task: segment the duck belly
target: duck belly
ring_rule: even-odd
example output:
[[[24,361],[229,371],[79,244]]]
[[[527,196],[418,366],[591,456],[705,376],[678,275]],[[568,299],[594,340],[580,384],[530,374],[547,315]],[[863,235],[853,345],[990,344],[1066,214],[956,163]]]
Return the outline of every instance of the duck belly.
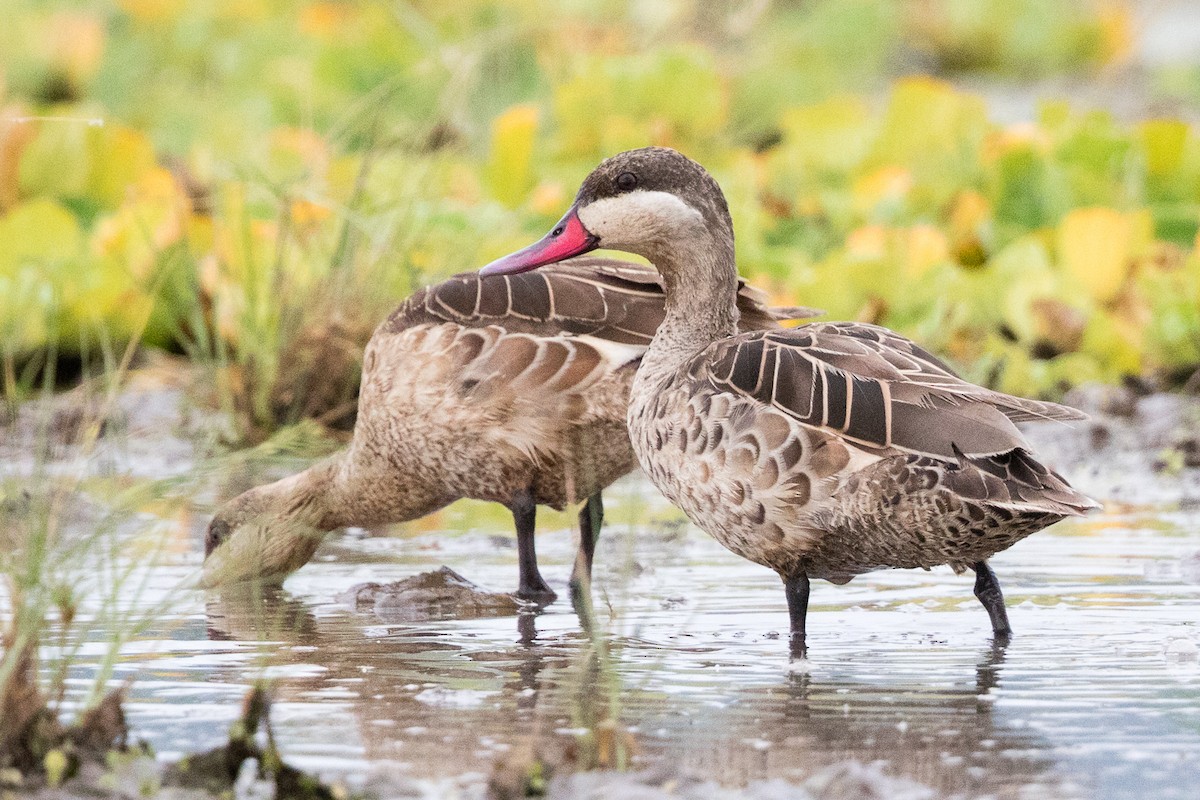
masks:
[[[520,491],[531,490],[536,503],[560,509],[590,497],[633,469],[637,465],[623,420],[590,419],[581,422],[514,413],[506,418],[502,425],[482,424],[481,410],[472,403],[454,400],[427,407],[410,407],[407,424],[399,425],[391,418],[385,435],[372,436],[372,443],[389,442],[394,444],[376,449],[369,460],[387,465],[374,471],[394,477],[387,483],[398,498],[453,497],[508,503]]]
[[[1065,514],[1032,506],[996,504],[961,496],[951,484],[955,467],[934,459],[911,455],[893,455],[849,476],[836,491],[820,516],[824,534],[818,547],[807,557],[809,575],[842,582],[857,574],[880,568],[926,568],[946,564],[959,571],[987,559],[1033,533],[1064,518]]]
[[[354,445],[356,460],[376,473],[390,475],[395,510],[449,497],[510,503],[516,494],[531,489],[536,503],[562,508],[600,491],[636,466],[625,424],[625,415],[634,368],[617,369],[577,389],[532,390],[505,377],[503,366],[489,360],[506,337],[499,328],[469,329],[445,324],[420,326],[392,335],[377,335],[367,349]]]
[[[507,503],[520,491],[531,490],[536,503],[560,509],[592,496],[637,466],[622,413],[587,407],[582,411],[528,402],[498,402],[462,394],[450,385],[437,394],[418,390],[402,398],[388,398],[407,410],[403,415],[388,412],[382,405],[380,413],[361,413],[355,436],[361,459],[387,465],[378,470],[394,475],[396,496],[446,496]],[[624,386],[612,387],[619,400]]]

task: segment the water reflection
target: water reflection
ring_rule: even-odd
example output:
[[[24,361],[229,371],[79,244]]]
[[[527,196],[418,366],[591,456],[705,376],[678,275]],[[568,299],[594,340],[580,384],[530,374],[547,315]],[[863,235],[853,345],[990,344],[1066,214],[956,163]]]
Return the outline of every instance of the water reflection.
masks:
[[[1046,786],[1046,796],[1063,797],[1071,789],[1048,772],[1053,763],[1047,742],[1026,728],[1006,726],[997,716],[992,691],[1003,682],[1006,649],[994,645],[979,652],[973,671],[947,686],[944,675],[933,687],[909,674],[893,681],[776,672],[774,680],[727,664],[713,669],[710,681],[678,692],[667,671],[654,667],[662,647],[634,637],[608,639],[614,658],[603,662],[581,633],[538,635],[539,616],[528,615],[491,621],[514,628],[510,646],[474,645],[472,636],[455,635],[431,625],[374,625],[369,617],[345,613],[315,614],[302,600],[281,591],[261,599],[224,598],[208,604],[208,635],[218,639],[273,643],[264,655],[267,673],[276,676],[279,703],[313,703],[319,698],[336,698],[349,704],[364,759],[401,761],[413,775],[430,776],[487,770],[497,754],[510,748],[566,741],[618,713],[622,725],[634,727],[641,762],[667,758],[697,772],[735,783],[768,776],[799,778],[842,759],[885,763],[891,773],[917,780],[943,791],[1038,796],[1037,787]],[[696,648],[693,659],[712,658],[705,648]]]
[[[1001,684],[1006,650],[990,646],[980,653],[972,677],[947,688],[905,678],[865,681],[833,676],[795,675],[771,684],[743,689],[721,706],[706,705],[681,715],[665,708],[647,707],[641,723],[661,740],[661,751],[679,758],[686,767],[738,783],[764,776],[801,778],[821,767],[848,759],[884,763],[891,774],[919,781],[946,793],[1040,796],[1037,787],[1045,787],[1047,797],[1067,797],[1073,789],[1048,772],[1053,765],[1049,743],[1026,728],[1009,726],[997,712],[991,690]]]
[[[844,587],[816,586],[808,642],[815,669],[808,675],[786,675],[785,613],[777,577],[736,557],[666,512],[643,482],[632,481],[600,543],[594,599],[610,657],[599,658],[565,601],[535,616],[397,623],[334,605],[329,600],[362,581],[391,581],[452,564],[483,586],[508,587],[516,554],[473,525],[398,538],[374,537],[334,539],[281,590],[259,597],[211,597],[178,589],[201,561],[195,531],[170,545],[178,558],[147,569],[144,594],[122,599],[133,610],[171,608],[158,627],[126,644],[114,680],[132,682],[128,712],[136,738],[146,738],[165,759],[220,744],[250,683],[265,675],[276,682],[275,723],[284,754],[305,768],[359,777],[382,763],[413,776],[447,777],[486,773],[499,752],[529,743],[574,741],[580,731],[614,718],[633,728],[642,762],[661,759],[730,784],[765,776],[800,777],[842,758],[885,762],[889,770],[959,796],[1191,799],[1200,769],[1200,506],[1158,477],[1128,469],[1118,460],[1105,465],[1115,485],[1151,486],[1170,506],[1112,505],[1107,514],[1063,524],[1020,543],[996,559],[1017,635],[1005,651],[986,645],[986,619],[965,577],[912,570],[867,575]],[[89,631],[71,671],[68,702],[79,702],[104,667],[108,645],[100,631]],[[544,572],[563,599],[575,549],[569,534],[539,540]],[[92,531],[96,516],[86,509],[68,522],[82,534]],[[145,527],[130,521],[131,537]]]
[[[631,526],[624,562],[619,530],[601,542],[596,598],[608,659],[599,658],[565,600],[540,615],[400,622],[334,604],[329,600],[360,581],[391,581],[451,563],[470,564],[469,577],[485,586],[506,586],[511,579],[512,551],[489,550],[480,536],[346,542],[264,597],[190,595],[171,618],[126,651],[117,679],[136,676],[129,711],[135,730],[167,757],[216,745],[233,719],[248,684],[264,675],[276,681],[276,732],[286,757],[307,768],[359,777],[377,767],[416,777],[485,776],[498,755],[516,746],[559,746],[614,718],[632,729],[642,764],[661,760],[730,784],[767,776],[800,778],[839,760],[882,761],[891,773],[928,783],[946,795],[1007,797],[1189,798],[1200,761],[1200,635],[1196,630],[1200,585],[1184,579],[1200,521],[1195,512],[1137,512],[1096,525],[1061,526],[1006,552],[1000,560],[1016,636],[1007,649],[992,648],[985,635],[986,617],[959,575],[905,571],[875,574],[841,587],[818,587],[810,628],[811,674],[786,674],[785,610],[773,575],[733,558],[701,534],[655,539],[645,526]],[[574,549],[568,536],[538,544],[549,578],[564,587]],[[176,587],[179,577],[163,574],[162,586]]]
[[[514,746],[533,743],[570,723],[570,713],[541,700],[547,688],[565,687],[573,665],[589,647],[579,636],[539,641],[536,614],[524,614],[491,621],[511,627],[511,645],[500,649],[473,646],[432,625],[374,625],[368,616],[342,612],[318,618],[304,602],[281,591],[251,602],[246,597],[223,597],[208,604],[206,625],[212,638],[273,643],[263,655],[265,674],[276,677],[278,702],[310,703],[334,695],[351,703],[365,760],[399,759],[413,767],[413,775],[433,776],[488,769],[493,755]]]

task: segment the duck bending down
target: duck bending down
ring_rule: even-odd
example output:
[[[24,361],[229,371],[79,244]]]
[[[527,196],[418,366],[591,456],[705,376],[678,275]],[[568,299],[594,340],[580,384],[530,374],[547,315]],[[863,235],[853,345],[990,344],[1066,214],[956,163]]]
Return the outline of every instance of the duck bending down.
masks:
[[[1029,420],[1080,420],[1085,414],[1060,405],[1014,397],[968,383],[923,348],[884,327],[850,322],[813,323],[790,329],[738,333],[733,228],[726,201],[718,184],[700,165],[671,149],[646,147],[608,158],[585,180],[571,209],[544,240],[484,267],[482,273],[512,275],[599,247],[643,255],[660,270],[666,294],[666,317],[640,363],[631,396],[627,420],[635,454],[651,481],[698,526],[737,554],[775,570],[783,579],[790,616],[793,657],[804,656],[810,578],[842,584],[867,570],[942,566],[975,571],[975,593],[989,614],[996,639],[1005,642],[1011,633],[1001,590],[987,559],[1028,535],[1068,516],[1084,514],[1098,505],[1039,462],[1014,423]]]
[[[580,551],[571,580],[575,591],[589,571],[603,512],[601,490],[637,466],[625,425],[627,402],[636,367],[664,316],[664,294],[655,270],[622,261],[590,258],[570,260],[538,274],[485,278],[472,271],[414,293],[375,332],[365,350],[356,424],[349,447],[299,474],[245,492],[221,507],[207,529],[202,584],[209,587],[250,580],[278,582],[310,560],[325,533],[338,528],[402,522],[422,517],[461,498],[495,501],[511,509],[517,531],[520,597],[544,603],[555,597],[538,570],[534,541],[536,505],[562,508],[587,500],[580,514]],[[816,315],[809,309],[768,309],[762,293],[743,284],[736,291],[745,329],[779,329],[778,319]]]

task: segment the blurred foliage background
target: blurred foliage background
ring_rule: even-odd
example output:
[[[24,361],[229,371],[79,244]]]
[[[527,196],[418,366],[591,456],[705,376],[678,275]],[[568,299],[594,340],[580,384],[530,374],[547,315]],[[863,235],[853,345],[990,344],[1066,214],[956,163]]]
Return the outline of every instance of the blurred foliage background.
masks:
[[[53,371],[61,380],[107,368],[134,342],[183,354],[204,369],[206,392],[238,418],[241,436],[252,438],[307,416],[338,426],[352,422],[359,353],[375,324],[411,290],[527,243],[561,215],[581,179],[603,156],[647,144],[673,145],[705,164],[723,184],[734,212],[741,271],[778,298],[894,327],[945,354],[971,377],[1012,392],[1054,397],[1073,384],[1139,376],[1178,386],[1200,368],[1200,132],[1195,123],[1200,63],[1146,63],[1137,50],[1149,4],[1125,0],[703,0],[385,2],[381,0],[5,0],[0,37],[0,341],[4,394],[13,404]]]

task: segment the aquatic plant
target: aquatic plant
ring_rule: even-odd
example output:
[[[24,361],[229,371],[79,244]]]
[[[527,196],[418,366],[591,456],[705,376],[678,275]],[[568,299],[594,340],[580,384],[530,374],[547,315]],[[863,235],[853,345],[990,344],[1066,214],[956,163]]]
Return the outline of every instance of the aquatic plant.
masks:
[[[329,800],[349,796],[344,790],[337,792],[316,778],[289,765],[282,759],[276,744],[270,720],[271,696],[268,688],[260,683],[251,688],[243,702],[242,713],[231,727],[227,743],[215,749],[186,757],[169,768],[164,780],[169,784],[204,790],[216,796],[226,796],[231,792],[237,796],[257,796],[260,790],[268,796],[301,800]]]
[[[951,78],[965,73],[1017,76],[1118,69],[1130,50],[1132,15],[1120,2],[875,1],[608,8],[476,0],[456,9],[300,0],[280,4],[89,2],[20,6],[0,38],[6,61],[0,96],[0,328],[6,398],[27,396],[51,352],[59,360],[94,346],[97,335],[181,351],[211,368],[212,401],[236,414],[238,436],[255,439],[306,416],[344,427],[353,421],[359,354],[375,323],[412,288],[487,261],[545,227],[578,177],[615,150],[651,143],[672,145],[710,165],[731,196],[743,272],[791,301],[818,304],[835,316],[879,321],[933,345],[977,378],[1009,391],[1053,396],[1072,383],[1148,374],[1179,382],[1200,366],[1200,266],[1194,241],[1200,224],[1200,152],[1195,125],[1169,118],[1124,125],[1108,114],[1048,102],[1029,125],[997,124],[980,98],[928,77],[893,79],[915,68]]]
[[[159,607],[138,607],[149,573],[167,540],[161,528],[149,527],[133,538],[121,530],[144,505],[162,499],[155,483],[131,487],[94,487],[95,477],[87,467],[105,428],[135,345],[131,341],[121,353],[104,347],[99,354],[106,379],[83,387],[56,410],[48,401],[54,382],[54,358],[47,359],[42,406],[7,425],[29,445],[30,455],[0,476],[0,589],[4,602],[0,616],[0,719],[0,766],[43,775],[53,785],[72,775],[82,759],[103,759],[110,749],[124,749],[126,729],[121,711],[122,689],[109,687],[119,650],[158,617]],[[69,724],[65,718],[69,671],[90,639],[104,644],[89,691]],[[52,467],[53,454],[73,457]],[[104,500],[91,496],[95,488],[103,488]]]

